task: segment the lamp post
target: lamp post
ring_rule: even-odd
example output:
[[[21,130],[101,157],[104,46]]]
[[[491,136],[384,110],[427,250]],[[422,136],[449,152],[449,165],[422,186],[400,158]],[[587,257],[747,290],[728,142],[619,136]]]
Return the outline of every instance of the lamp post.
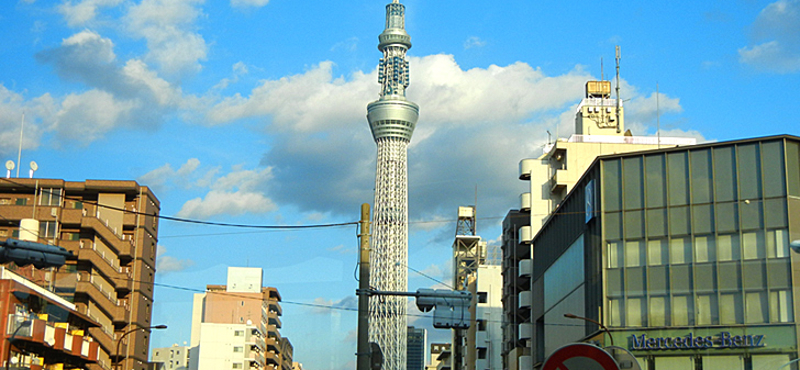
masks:
[[[117,341],[116,350],[116,354],[117,360],[115,366],[115,370],[118,370],[121,362],[128,356],[120,360],[120,345],[124,337],[130,334],[139,330],[156,329],[166,329],[168,325],[160,325],[145,327],[139,327],[130,330],[124,333]]]
[[[565,313],[564,317],[572,319],[578,319],[593,323],[597,325],[608,334],[609,337],[611,342],[611,345],[614,346],[613,338],[608,328],[601,323],[595,320],[588,318],[575,315],[570,313]]]
[[[19,330],[25,327],[31,326],[32,322],[31,318],[26,318],[25,321],[21,322],[18,327],[17,327],[9,338],[8,341],[8,345],[9,347],[7,353],[8,355],[6,361],[6,365],[5,369],[8,370],[11,358],[11,346]]]

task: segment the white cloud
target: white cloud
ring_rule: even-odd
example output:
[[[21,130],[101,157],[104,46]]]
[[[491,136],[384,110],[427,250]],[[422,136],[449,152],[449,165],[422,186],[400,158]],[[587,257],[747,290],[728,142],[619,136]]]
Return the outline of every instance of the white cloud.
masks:
[[[194,261],[190,259],[180,259],[166,255],[167,248],[162,245],[157,245],[156,266],[157,273],[163,275],[172,272],[182,271],[194,265]]]
[[[263,190],[264,184],[270,181],[273,177],[271,168],[266,168],[259,171],[253,170],[236,170],[216,180],[211,186],[211,190],[202,198],[195,198],[186,202],[178,213],[177,217],[197,218],[204,219],[223,214],[230,215],[239,215],[247,213],[256,214],[264,214],[278,209],[273,201],[265,195]]]
[[[186,74],[194,74],[201,69],[200,61],[205,60],[207,53],[207,46],[202,36],[195,31],[195,21],[203,15],[199,7],[203,0],[144,0],[140,3],[130,7],[125,19],[128,30],[134,35],[145,39],[149,50],[145,58],[146,61],[155,63],[164,73],[180,77]]]
[[[24,114],[25,125],[22,146],[24,150],[38,148],[43,133],[42,121],[49,120],[56,108],[56,103],[48,93],[27,101],[23,95],[8,89],[0,82],[0,154],[6,155],[17,152],[20,138],[20,131]]]
[[[166,115],[185,105],[181,90],[161,78],[141,60],[131,59],[122,64],[117,60],[112,41],[92,31],[84,30],[64,39],[59,47],[43,51],[36,56],[39,61],[53,65],[58,75],[66,79],[83,83],[91,89],[83,92],[70,93],[61,100],[59,110],[48,123],[50,129],[57,133],[56,144],[67,141],[85,145],[100,138],[109,131],[120,126],[147,128],[156,127]]]
[[[486,45],[485,41],[476,36],[470,36],[464,43],[464,49],[477,48],[478,48],[482,47]]]
[[[230,2],[232,7],[244,8],[249,7],[262,7],[268,4],[270,0],[231,0]]]
[[[202,179],[210,173],[212,174],[216,173],[216,169],[212,169],[204,174],[198,174],[197,171],[201,163],[197,158],[190,158],[176,170],[168,163],[145,174],[137,178],[137,181],[149,187],[158,192],[166,191],[170,187],[175,186],[183,188],[189,188],[194,185],[203,186],[196,183],[205,184]]]
[[[132,112],[142,107],[136,101],[123,101],[115,99],[113,95],[106,92],[94,89],[81,94],[70,94],[63,101],[59,112],[50,128],[56,131],[63,142],[79,143],[85,145],[101,137],[121,122],[130,121],[133,117]]]
[[[779,0],[768,5],[760,12],[753,25],[752,36],[753,41],[750,46],[743,47],[738,50],[740,62],[750,65],[758,69],[779,73],[791,73],[800,71],[800,0]]]
[[[120,4],[122,0],[82,0],[74,1],[68,0],[58,6],[58,10],[64,17],[70,27],[75,27],[84,25],[92,21],[96,18],[99,8],[106,7],[112,7]]]
[[[332,310],[354,310],[358,308],[358,298],[355,296],[348,296],[336,301],[330,300],[322,297],[318,297],[314,299],[312,304],[316,306],[312,308],[312,312],[318,314],[330,314]]]

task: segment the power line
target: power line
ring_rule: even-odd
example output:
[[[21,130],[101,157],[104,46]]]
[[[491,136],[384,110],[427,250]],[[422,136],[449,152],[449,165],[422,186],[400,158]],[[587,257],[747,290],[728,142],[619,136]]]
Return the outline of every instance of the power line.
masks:
[[[104,205],[94,201],[87,201],[86,199],[70,197],[62,193],[62,198],[90,204],[108,209],[136,215],[148,216],[170,221],[211,226],[233,227],[240,228],[266,229],[271,230],[284,230],[305,229],[338,227],[342,226],[357,225],[358,221],[324,224],[296,225],[260,225],[216,222],[207,221],[156,214],[149,214],[137,211],[129,210],[108,205]],[[13,181],[9,179],[0,177],[1,180],[29,189],[33,189],[34,193],[39,189],[35,186],[32,186]]]

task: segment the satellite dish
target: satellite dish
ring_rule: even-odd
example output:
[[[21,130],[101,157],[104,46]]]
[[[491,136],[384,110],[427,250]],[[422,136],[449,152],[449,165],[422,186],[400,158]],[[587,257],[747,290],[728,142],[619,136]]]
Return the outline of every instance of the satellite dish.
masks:
[[[10,171],[11,169],[12,171],[15,167],[15,165],[14,161],[10,160],[8,160],[5,165],[6,169]]]
[[[38,169],[38,165],[35,161],[31,161],[30,164],[30,169],[33,171],[37,171]]]

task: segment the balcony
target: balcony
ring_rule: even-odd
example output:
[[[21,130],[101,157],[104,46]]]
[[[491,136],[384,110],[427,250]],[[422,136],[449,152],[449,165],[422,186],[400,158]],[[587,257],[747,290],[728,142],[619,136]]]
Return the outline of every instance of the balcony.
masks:
[[[530,259],[524,259],[519,262],[519,277],[523,278],[526,277],[531,277],[532,273],[532,262],[534,262]]]
[[[523,291],[519,293],[518,307],[521,308],[530,308],[532,303],[532,292],[530,291]]]
[[[567,181],[569,181],[569,173],[566,171],[568,170],[556,169],[550,179],[550,184],[551,192],[555,193],[564,191],[567,187]]]
[[[526,193],[522,193],[520,196],[520,211],[523,212],[530,212],[531,210],[531,193],[527,192]]]
[[[518,339],[521,340],[528,340],[533,338],[533,325],[529,323],[524,323],[519,325]]]
[[[532,240],[531,226],[521,226],[518,232],[518,243],[521,244],[530,244]]]
[[[69,367],[83,367],[87,364],[97,362],[99,343],[95,342],[89,337],[79,333],[83,332],[74,331],[72,335],[66,328],[66,323],[52,323],[35,318],[31,318],[10,314],[9,319],[9,324],[6,336],[14,335],[14,339],[23,343],[17,345],[27,347],[29,351],[43,358],[62,358],[64,364],[72,365]],[[31,325],[22,325],[28,323],[29,320]]]
[[[96,217],[87,217],[82,217],[81,227],[91,229],[111,247],[117,250],[120,257],[125,256],[133,258],[132,253],[132,240],[124,240],[122,235],[119,231],[115,231],[108,227],[108,225]]]
[[[519,180],[530,180],[530,174],[536,164],[537,159],[523,159],[519,164]]]
[[[532,369],[533,365],[532,356],[527,355],[525,356],[520,356],[518,360],[518,369]]]

